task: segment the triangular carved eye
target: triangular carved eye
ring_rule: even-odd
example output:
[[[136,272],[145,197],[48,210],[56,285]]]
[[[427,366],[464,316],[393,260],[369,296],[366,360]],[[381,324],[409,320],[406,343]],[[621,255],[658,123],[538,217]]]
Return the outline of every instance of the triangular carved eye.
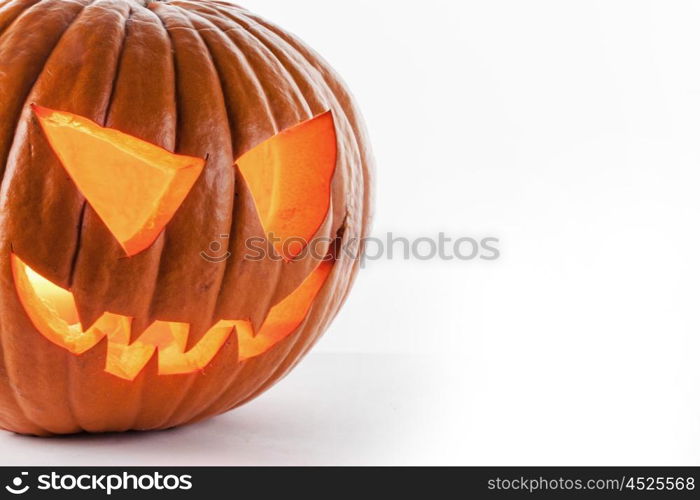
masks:
[[[102,127],[90,120],[70,113],[57,111],[34,105],[33,109],[52,148],[84,197],[116,238],[129,256],[135,255],[149,247],[171,219],[195,183],[205,164],[203,159],[174,154],[164,149],[119,131]]]
[[[331,183],[337,162],[337,142],[333,114],[329,111],[282,132],[255,147],[238,159],[237,164],[255,200],[257,211],[266,234],[272,236],[275,248],[278,254],[288,260],[298,256],[325,220],[330,206]]]

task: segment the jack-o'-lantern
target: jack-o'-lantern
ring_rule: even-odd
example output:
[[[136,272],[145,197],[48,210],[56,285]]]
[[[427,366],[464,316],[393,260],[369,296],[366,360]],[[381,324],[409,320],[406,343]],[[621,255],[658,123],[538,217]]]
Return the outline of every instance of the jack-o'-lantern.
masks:
[[[249,401],[289,372],[326,329],[348,293],[358,267],[356,252],[341,251],[347,243],[365,238],[369,226],[372,162],[362,120],[345,86],[323,60],[293,36],[240,7],[214,0],[13,0],[0,2],[0,354],[0,427],[20,433],[42,435],[169,428],[219,414]]]

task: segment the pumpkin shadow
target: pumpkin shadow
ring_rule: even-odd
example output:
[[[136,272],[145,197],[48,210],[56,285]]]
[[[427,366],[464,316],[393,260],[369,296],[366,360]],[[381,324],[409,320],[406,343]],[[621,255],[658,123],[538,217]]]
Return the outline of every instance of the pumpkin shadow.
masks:
[[[43,438],[20,436],[0,436],[0,446],[9,459],[13,447],[20,456],[12,456],[13,465],[24,462],[28,465],[51,466],[66,465],[116,466],[319,465],[350,465],[380,463],[383,457],[398,453],[405,448],[406,436],[420,436],[433,420],[426,415],[429,397],[429,360],[405,360],[399,356],[340,354],[323,354],[311,357],[280,385],[255,401],[228,413],[203,421],[161,431],[133,431],[121,433],[81,434]]]
[[[24,448],[27,455],[33,455],[32,465],[60,466],[61,457],[72,456],[70,464],[105,466],[153,465],[157,464],[177,466],[208,464],[207,456],[219,456],[226,452],[231,453],[230,443],[220,439],[209,439],[207,427],[217,427],[217,432],[236,433],[236,418],[223,419],[217,417],[210,420],[161,430],[94,433],[82,433],[44,437],[30,436],[12,433],[4,437],[8,444]],[[56,463],[52,463],[46,458],[52,455],[56,457]]]

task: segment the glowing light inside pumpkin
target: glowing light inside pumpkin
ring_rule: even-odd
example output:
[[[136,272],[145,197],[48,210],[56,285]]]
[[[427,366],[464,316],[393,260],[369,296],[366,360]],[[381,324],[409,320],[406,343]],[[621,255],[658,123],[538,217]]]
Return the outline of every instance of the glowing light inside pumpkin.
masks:
[[[277,241],[273,241],[277,253],[289,261],[298,255],[318,230],[328,213],[330,202],[331,183],[337,161],[337,144],[333,115],[329,111],[274,136],[243,155],[237,162],[239,168],[255,200],[256,208],[266,234],[272,234]]]
[[[130,257],[150,247],[180,206],[202,171],[205,161],[197,158],[175,154],[142,140],[116,130],[102,127],[92,121],[74,114],[52,110],[34,105],[33,109],[52,148],[80,191]]]
[[[86,331],[80,325],[74,298],[72,293],[56,285],[33,270],[18,257],[12,253],[11,258],[15,284],[20,300],[30,319],[39,332],[50,341],[76,355],[82,354],[93,348],[106,337],[107,343],[106,371],[122,379],[133,380],[139,374],[157,351],[158,357],[159,375],[185,374],[203,369],[211,362],[235,329],[238,339],[238,361],[243,361],[260,355],[269,350],[296,330],[306,317],[316,296],[328,277],[333,265],[333,261],[323,261],[296,290],[271,309],[259,332],[255,335],[251,324],[248,320],[222,320],[216,323],[192,349],[185,352],[190,325],[174,322],[156,321],[137,339],[130,343],[131,318],[106,312]]]

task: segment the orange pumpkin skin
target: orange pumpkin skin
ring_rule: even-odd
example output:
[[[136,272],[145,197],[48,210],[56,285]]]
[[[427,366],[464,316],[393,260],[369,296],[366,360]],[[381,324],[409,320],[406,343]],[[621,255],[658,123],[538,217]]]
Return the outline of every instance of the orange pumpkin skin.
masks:
[[[330,209],[316,236],[332,238],[337,246],[366,237],[371,217],[372,158],[362,120],[348,91],[327,63],[293,36],[244,9],[221,1],[195,0],[152,2],[140,0],[0,0],[0,326],[0,427],[17,433],[40,435],[162,429],[197,421],[232,409],[259,395],[292,369],[329,325],[348,293],[360,263],[346,252],[337,252],[332,269],[300,327],[261,355],[239,362],[235,331],[205,369],[178,375],[161,375],[155,355],[133,381],[105,372],[106,340],[78,356],[45,339],[34,326],[18,297],[10,258],[15,254],[44,277],[73,293],[81,318],[93,321],[107,310],[133,318],[132,340],[155,320],[189,323],[188,347],[194,345],[219,318],[247,318],[256,327],[262,324],[273,306],[292,293],[318,264],[312,257],[289,263],[269,260],[252,263],[243,258],[244,239],[263,233],[250,191],[236,166],[236,159],[271,137],[330,110],[333,116],[337,143],[337,161],[331,187]],[[31,107],[32,103],[74,113],[179,154],[207,159],[206,166],[185,200],[153,245],[129,258],[66,173],[46,139]],[[219,235],[231,235],[220,243],[233,255],[223,263],[211,263],[200,256]]]

